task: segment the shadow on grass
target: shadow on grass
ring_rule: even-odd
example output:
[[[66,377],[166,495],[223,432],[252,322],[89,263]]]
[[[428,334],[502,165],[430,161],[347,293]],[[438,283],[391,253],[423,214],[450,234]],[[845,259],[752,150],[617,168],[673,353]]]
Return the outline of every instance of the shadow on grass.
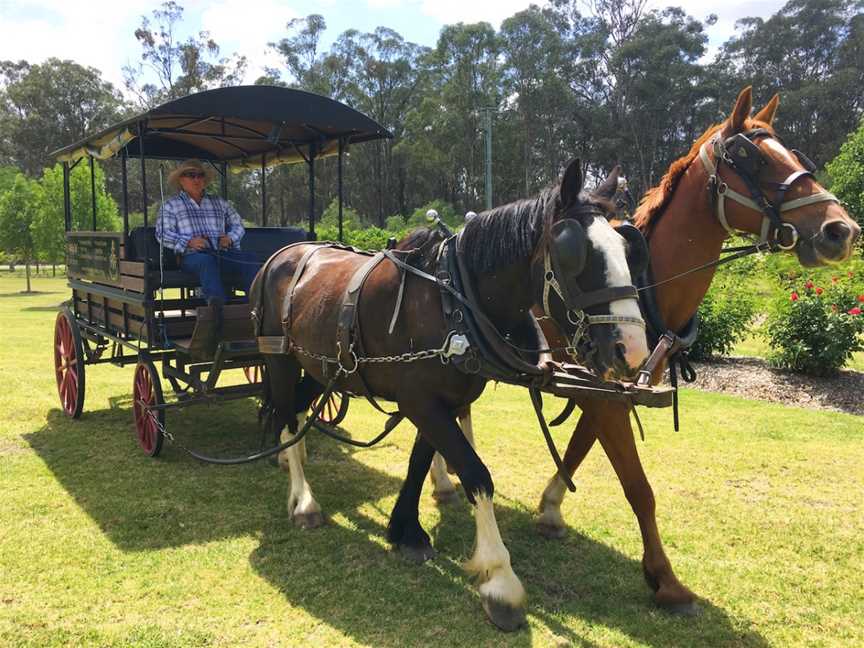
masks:
[[[31,297],[40,295],[57,294],[61,294],[54,291],[40,291],[36,290],[28,291],[25,290],[16,292],[8,293],[0,293],[0,298],[28,297]]]
[[[56,304],[58,305],[45,306],[33,307],[29,307],[21,309],[21,312],[58,312],[63,308],[63,304]]]
[[[45,426],[26,439],[67,491],[117,546],[126,551],[148,551],[252,535],[260,542],[249,558],[253,569],[285,597],[286,601],[357,641],[370,645],[391,646],[467,643],[471,645],[530,645],[532,629],[504,637],[485,620],[476,591],[458,563],[469,556],[474,536],[474,521],[466,501],[442,508],[439,521],[428,530],[440,555],[421,566],[410,564],[387,548],[384,526],[370,515],[383,497],[390,507],[402,480],[368,466],[355,457],[356,450],[313,435],[310,442],[307,476],[331,523],[320,529],[305,532],[291,526],[285,510],[287,478],[267,461],[244,466],[224,467],[200,464],[169,445],[158,460],[144,457],[133,440],[130,411],[118,408],[86,413],[84,420],[72,421],[53,409]],[[638,644],[657,646],[725,645],[767,646],[767,642],[749,627],[746,619],[731,619],[722,609],[703,601],[701,617],[683,619],[668,616],[652,607],[639,562],[572,530],[566,541],[542,541],[534,532],[532,512],[500,495],[496,496],[497,517],[516,571],[528,591],[528,616],[569,645],[595,645],[571,627],[573,620],[614,633],[603,641],[614,643],[619,634]],[[170,414],[169,424],[185,444],[228,456],[257,448],[259,437],[251,401]]]

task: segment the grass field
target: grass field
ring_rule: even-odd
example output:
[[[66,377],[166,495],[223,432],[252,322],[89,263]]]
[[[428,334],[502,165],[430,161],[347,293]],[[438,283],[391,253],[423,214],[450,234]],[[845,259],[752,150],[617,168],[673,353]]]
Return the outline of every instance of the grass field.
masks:
[[[0,278],[0,622],[0,646],[209,646],[350,645],[385,646],[796,646],[864,644],[864,421],[856,416],[803,410],[686,390],[682,394],[682,432],[672,432],[670,411],[644,410],[647,441],[638,445],[657,496],[659,525],[677,575],[701,597],[701,616],[675,619],[653,608],[640,572],[641,543],[637,526],[605,455],[595,448],[577,475],[578,491],[563,504],[570,535],[561,542],[542,540],[532,529],[533,510],[552,466],[524,393],[512,387],[490,385],[474,411],[479,451],[495,478],[497,516],[516,571],[528,591],[528,629],[502,636],[486,621],[475,590],[458,565],[471,553],[475,525],[466,502],[438,509],[427,492],[421,500],[421,518],[440,556],[418,567],[390,552],[383,536],[405,468],[413,432],[405,423],[376,449],[357,451],[316,435],[311,440],[307,475],[330,521],[326,528],[305,532],[291,527],[285,512],[286,478],[268,462],[233,468],[202,465],[168,445],[159,460],[147,459],[137,448],[131,432],[131,368],[88,367],[85,415],[75,422],[60,415],[52,371],[51,340],[56,305],[69,295],[63,281],[38,278],[39,295],[21,296],[21,279]],[[258,447],[254,402],[243,401],[168,413],[168,425],[187,445],[227,454]],[[379,432],[384,419],[363,402],[353,401],[344,427],[360,439]],[[555,434],[563,447],[567,430]]]

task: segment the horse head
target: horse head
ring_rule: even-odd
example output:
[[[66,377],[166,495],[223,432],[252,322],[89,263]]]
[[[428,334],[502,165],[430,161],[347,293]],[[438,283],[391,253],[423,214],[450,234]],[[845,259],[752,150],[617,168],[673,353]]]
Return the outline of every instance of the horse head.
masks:
[[[730,115],[713,136],[702,145],[700,156],[711,177],[718,217],[728,232],[738,230],[760,235],[763,241],[784,250],[794,251],[803,266],[814,266],[843,261],[851,255],[854,242],[860,233],[860,228],[836,199],[817,182],[814,173],[816,167],[802,152],[786,147],[773,129],[773,123],[780,99],[776,94],[761,111],[751,117],[752,93],[749,87],[741,92]]]
[[[619,168],[615,168],[594,192],[584,192],[581,164],[577,159],[569,165],[563,176],[544,238],[542,266],[539,258],[535,265],[543,273],[535,273],[536,286],[545,315],[555,323],[567,341],[567,354],[583,363],[604,379],[633,379],[648,355],[646,336],[633,279],[643,271],[648,261],[648,249],[642,234],[628,223],[614,228],[610,223],[616,212],[616,206],[612,199],[618,190]]]

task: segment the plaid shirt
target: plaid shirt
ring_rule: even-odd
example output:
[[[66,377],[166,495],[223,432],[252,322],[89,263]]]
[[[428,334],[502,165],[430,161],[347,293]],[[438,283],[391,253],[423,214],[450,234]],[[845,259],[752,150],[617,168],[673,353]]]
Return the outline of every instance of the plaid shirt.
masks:
[[[234,249],[240,249],[240,241],[245,232],[240,216],[234,208],[224,199],[203,194],[200,206],[182,190],[177,195],[165,201],[160,208],[156,225],[156,237],[164,247],[174,250],[179,253],[191,252],[195,250],[187,250],[189,240],[195,237],[205,237],[213,250],[219,250],[219,236],[227,235],[232,241]]]

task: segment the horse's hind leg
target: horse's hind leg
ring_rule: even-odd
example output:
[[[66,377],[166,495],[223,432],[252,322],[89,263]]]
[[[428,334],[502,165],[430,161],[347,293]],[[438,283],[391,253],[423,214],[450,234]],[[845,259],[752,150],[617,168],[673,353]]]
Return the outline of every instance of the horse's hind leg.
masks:
[[[543,492],[539,506],[539,512],[536,522],[538,532],[545,537],[551,539],[563,538],[566,534],[566,526],[561,513],[561,506],[567,491],[566,485],[556,470]],[[596,440],[596,434],[594,428],[594,423],[588,415],[583,414],[580,418],[568,445],[563,461],[564,470],[571,477],[587,455]]]
[[[275,409],[276,423],[282,431],[280,435],[280,442],[284,443],[292,439],[304,425],[306,417],[303,402],[298,396],[298,386],[300,382],[300,368],[296,360],[287,356],[268,356],[266,358],[268,373],[269,397]],[[303,465],[305,451],[302,441],[278,453],[279,464],[283,471],[288,472],[290,481],[287,503],[288,512],[295,524],[302,528],[314,528],[322,525],[324,521],[320,506],[314,498],[311,488],[306,480]]]
[[[449,476],[446,462],[440,454],[436,452],[433,457],[430,475],[433,485],[433,498],[440,504],[452,503],[458,499],[457,490]],[[473,431],[470,406],[458,413],[460,427],[466,439],[474,447]]]

